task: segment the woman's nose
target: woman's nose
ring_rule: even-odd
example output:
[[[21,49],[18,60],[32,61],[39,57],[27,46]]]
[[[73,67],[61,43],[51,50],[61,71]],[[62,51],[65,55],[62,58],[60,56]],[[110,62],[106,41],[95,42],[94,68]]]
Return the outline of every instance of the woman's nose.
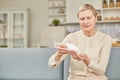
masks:
[[[84,24],[88,24],[89,23],[87,19],[86,18],[83,22]]]

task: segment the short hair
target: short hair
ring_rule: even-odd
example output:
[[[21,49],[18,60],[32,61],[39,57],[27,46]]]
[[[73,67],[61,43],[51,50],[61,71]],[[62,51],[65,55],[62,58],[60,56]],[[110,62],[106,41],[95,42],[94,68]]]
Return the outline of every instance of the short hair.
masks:
[[[96,17],[97,16],[97,12],[93,6],[89,4],[83,4],[79,9],[77,15],[78,19],[79,17],[79,13],[86,10],[91,10],[94,16]]]

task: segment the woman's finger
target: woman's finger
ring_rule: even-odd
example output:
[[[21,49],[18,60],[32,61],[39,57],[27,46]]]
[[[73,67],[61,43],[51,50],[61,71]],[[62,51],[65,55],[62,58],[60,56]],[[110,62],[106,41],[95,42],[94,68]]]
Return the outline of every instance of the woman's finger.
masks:
[[[88,65],[90,62],[90,58],[85,54],[81,54],[79,55],[81,59],[82,60]]]
[[[74,51],[72,51],[72,55],[74,59],[81,60],[79,57],[79,55]]]
[[[57,47],[57,51],[60,53],[63,53],[64,54],[68,52],[68,51],[67,47],[63,44]]]

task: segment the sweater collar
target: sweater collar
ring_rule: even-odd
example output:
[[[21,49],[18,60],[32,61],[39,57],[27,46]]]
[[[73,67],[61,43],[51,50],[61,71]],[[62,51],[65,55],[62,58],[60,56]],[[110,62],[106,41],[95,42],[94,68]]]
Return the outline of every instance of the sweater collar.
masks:
[[[83,37],[88,38],[92,38],[96,37],[99,33],[98,29],[96,33],[96,34],[90,37],[86,36],[83,32],[84,31],[80,30],[80,35]]]

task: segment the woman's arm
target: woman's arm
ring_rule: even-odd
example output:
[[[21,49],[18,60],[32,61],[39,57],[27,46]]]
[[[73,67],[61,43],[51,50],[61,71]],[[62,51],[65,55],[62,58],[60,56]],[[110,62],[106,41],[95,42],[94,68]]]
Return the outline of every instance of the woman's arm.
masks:
[[[64,59],[67,55],[68,54],[60,55],[57,51],[55,54],[51,56],[48,63],[49,67],[49,68],[53,68],[59,65]]]
[[[99,54],[99,59],[98,63],[95,63],[91,58],[90,63],[88,66],[88,68],[90,68],[94,73],[99,74],[104,74],[106,70],[107,65],[109,60],[110,53],[112,45],[112,41],[111,37],[108,37],[104,43],[104,44],[101,49],[100,56]]]
[[[57,49],[56,53],[51,56],[48,63],[48,66],[51,68],[58,66],[64,59],[67,55],[66,52],[67,54],[67,47],[63,44],[66,42],[69,42],[71,39],[70,35],[67,35],[65,39],[64,39],[62,43],[64,43],[60,45],[59,45]]]
[[[57,51],[50,59],[49,62],[49,66],[50,68],[55,67],[63,61],[63,60],[67,55],[68,54],[72,55],[73,58],[77,60],[79,60],[79,55],[76,53],[78,52],[67,48],[70,47],[65,45],[66,44],[60,44],[62,45],[58,46]]]

